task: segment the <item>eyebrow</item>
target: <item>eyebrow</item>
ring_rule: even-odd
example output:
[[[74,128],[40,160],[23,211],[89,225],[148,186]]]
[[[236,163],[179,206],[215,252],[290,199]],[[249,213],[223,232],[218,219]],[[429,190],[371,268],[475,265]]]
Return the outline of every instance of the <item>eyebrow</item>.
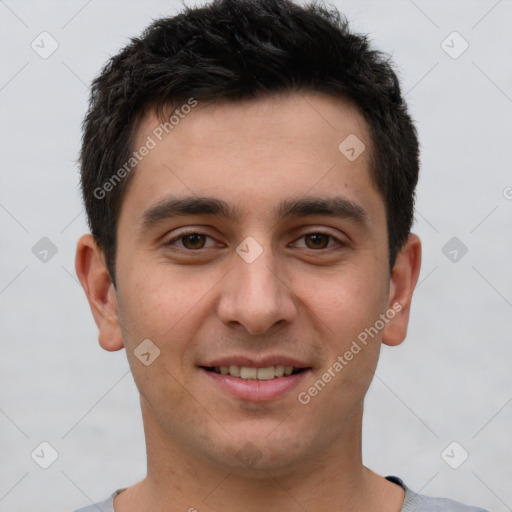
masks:
[[[241,216],[236,207],[218,198],[199,196],[175,196],[171,195],[145,210],[142,215],[138,230],[143,232],[152,228],[164,221],[180,216],[211,215],[234,221],[238,220]],[[288,218],[297,218],[315,215],[321,215],[350,220],[362,226],[367,226],[369,219],[367,212],[357,203],[342,197],[307,197],[282,200],[272,211],[278,221]]]

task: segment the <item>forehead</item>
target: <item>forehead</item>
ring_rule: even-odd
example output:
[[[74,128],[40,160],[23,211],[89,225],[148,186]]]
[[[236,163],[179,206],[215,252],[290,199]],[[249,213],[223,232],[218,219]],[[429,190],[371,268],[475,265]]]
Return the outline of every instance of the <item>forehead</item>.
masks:
[[[312,193],[315,197],[341,195],[361,204],[370,213],[377,214],[384,204],[370,177],[371,143],[367,124],[357,108],[347,101],[320,93],[307,93],[280,94],[257,99],[203,104],[194,100],[174,105],[160,120],[155,111],[148,111],[139,124],[134,145],[136,151],[144,146],[152,147],[138,164],[121,208],[141,212],[170,195],[214,196],[239,206],[238,210],[243,216],[245,207],[253,210],[255,206],[273,206],[272,212],[283,198],[296,199]]]

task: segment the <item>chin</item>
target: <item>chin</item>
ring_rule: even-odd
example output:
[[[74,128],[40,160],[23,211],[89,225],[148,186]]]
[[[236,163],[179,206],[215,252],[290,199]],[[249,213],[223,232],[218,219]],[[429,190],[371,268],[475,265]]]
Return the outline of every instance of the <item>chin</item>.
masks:
[[[217,465],[223,466],[226,470],[249,478],[264,479],[293,471],[302,460],[307,460],[312,455],[313,449],[308,450],[306,436],[289,432],[284,427],[279,436],[272,432],[272,429],[259,429],[255,432],[245,433],[238,431],[236,436],[225,438],[223,447],[218,446],[212,451],[210,446],[208,457]],[[276,429],[275,422],[272,427]],[[272,434],[271,438],[268,433]]]

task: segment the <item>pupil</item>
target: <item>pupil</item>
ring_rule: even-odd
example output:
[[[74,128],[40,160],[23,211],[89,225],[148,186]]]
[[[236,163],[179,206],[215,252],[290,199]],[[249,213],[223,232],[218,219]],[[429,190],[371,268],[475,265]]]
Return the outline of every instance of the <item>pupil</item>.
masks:
[[[313,242],[313,246],[315,247],[319,247],[321,245],[323,249],[325,246],[325,242],[327,238],[327,236],[321,233],[317,233],[317,234],[308,235],[307,239]],[[322,245],[322,241],[324,242]]]
[[[189,234],[184,237],[185,242],[185,246],[190,245],[193,247],[191,248],[196,248],[197,244],[201,245],[201,243],[203,236],[199,234]]]

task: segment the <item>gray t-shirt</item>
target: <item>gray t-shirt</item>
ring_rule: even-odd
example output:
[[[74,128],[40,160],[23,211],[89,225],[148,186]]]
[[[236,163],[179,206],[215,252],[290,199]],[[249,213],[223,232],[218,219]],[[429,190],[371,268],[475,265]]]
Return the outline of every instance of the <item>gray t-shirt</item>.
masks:
[[[465,505],[447,498],[436,498],[418,494],[409,489],[400,478],[393,476],[387,476],[386,479],[401,486],[405,492],[405,497],[401,512],[489,512],[484,509]],[[105,501],[89,505],[74,512],[114,512],[113,502],[116,495],[125,489],[121,489],[116,491]]]

